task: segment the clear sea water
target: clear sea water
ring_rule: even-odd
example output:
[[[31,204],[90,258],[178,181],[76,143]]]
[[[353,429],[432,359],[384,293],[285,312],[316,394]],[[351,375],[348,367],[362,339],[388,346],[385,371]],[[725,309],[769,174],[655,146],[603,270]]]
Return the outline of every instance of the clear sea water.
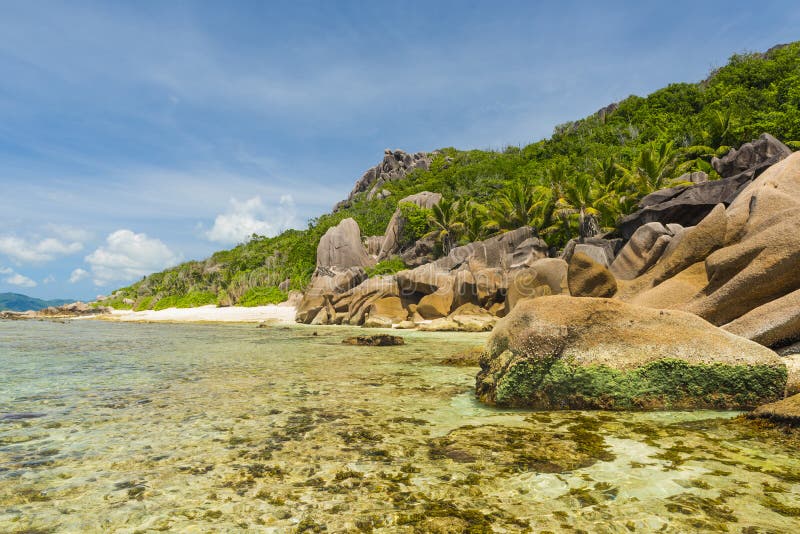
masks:
[[[126,324],[88,321],[62,322],[0,322],[0,532],[493,532],[795,532],[800,526],[800,443],[797,434],[748,421],[730,412],[635,413],[502,411],[477,404],[471,395],[477,368],[442,366],[442,358],[483,343],[483,335],[403,332],[407,344],[399,347],[353,347],[340,344],[344,336],[365,331],[340,328],[284,327],[262,328],[247,325]]]

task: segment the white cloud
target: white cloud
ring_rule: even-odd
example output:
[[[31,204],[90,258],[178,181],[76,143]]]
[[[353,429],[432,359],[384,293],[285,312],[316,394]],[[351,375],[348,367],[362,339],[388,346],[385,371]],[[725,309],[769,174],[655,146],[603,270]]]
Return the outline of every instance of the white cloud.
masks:
[[[50,237],[38,240],[30,240],[8,235],[6,236],[0,236],[0,253],[4,254],[18,261],[23,262],[38,263],[50,261],[59,256],[64,256],[76,253],[83,249],[83,243],[76,241],[66,241],[56,238]]]
[[[14,271],[12,270],[13,269],[0,267],[0,274],[10,274]]]
[[[49,232],[64,240],[72,242],[85,242],[89,240],[93,237],[92,232],[79,228],[67,225],[59,224],[48,224],[44,226]]]
[[[72,272],[69,278],[69,282],[74,284],[80,281],[89,277],[90,273],[85,270],[81,268],[75,268]]]
[[[129,281],[173,265],[180,261],[180,257],[174,253],[159,239],[149,237],[143,233],[138,234],[126,229],[122,229],[114,232],[107,237],[105,246],[101,246],[84,259],[91,265],[93,280],[96,285],[101,286],[107,285],[114,281]]]
[[[243,202],[231,199],[232,209],[227,213],[218,215],[211,230],[205,232],[205,237],[211,241],[227,244],[233,244],[245,241],[253,234],[272,236],[294,224],[295,212],[293,197],[289,195],[282,195],[278,207],[265,206],[260,196],[256,196]]]
[[[42,283],[47,284],[49,284],[55,282],[56,280],[55,276],[51,274],[52,275],[49,275],[42,280]]]
[[[36,287],[37,283],[31,279],[21,274],[16,273],[6,278],[5,277],[4,281],[9,284],[29,288]]]

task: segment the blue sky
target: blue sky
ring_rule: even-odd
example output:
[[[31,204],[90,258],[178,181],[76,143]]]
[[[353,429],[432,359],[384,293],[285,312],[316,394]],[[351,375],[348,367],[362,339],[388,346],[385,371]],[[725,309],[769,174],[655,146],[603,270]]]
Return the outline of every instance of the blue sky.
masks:
[[[347,195],[354,181],[390,147],[420,152],[441,147],[493,148],[530,143],[548,136],[556,124],[582,117],[631,94],[645,95],[673,81],[698,81],[736,52],[764,50],[778,43],[800,39],[800,7],[793,1],[753,2],[558,2],[73,2],[4,2],[0,28],[0,289],[43,297],[92,298],[180,260],[197,259],[230,246],[253,231],[270,235],[288,227],[300,227]]]

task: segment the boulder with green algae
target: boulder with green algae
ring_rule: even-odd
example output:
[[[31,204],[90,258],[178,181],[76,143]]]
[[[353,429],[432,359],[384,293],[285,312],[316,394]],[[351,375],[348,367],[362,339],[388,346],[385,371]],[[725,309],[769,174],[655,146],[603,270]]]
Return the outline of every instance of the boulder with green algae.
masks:
[[[686,312],[645,308],[610,299],[548,296],[523,301],[505,318],[499,321],[485,348],[476,382],[476,394],[481,401],[494,405],[543,409],[747,409],[782,398],[787,379],[786,367],[778,355],[761,345],[721,330],[702,319]]]

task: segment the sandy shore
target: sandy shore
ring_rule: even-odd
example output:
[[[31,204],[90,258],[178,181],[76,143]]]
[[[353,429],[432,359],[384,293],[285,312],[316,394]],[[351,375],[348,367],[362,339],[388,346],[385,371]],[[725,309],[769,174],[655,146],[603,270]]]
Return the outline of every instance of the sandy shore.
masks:
[[[170,308],[156,311],[152,310],[139,311],[121,310],[113,310],[110,315],[95,316],[95,318],[103,320],[127,322],[241,322],[259,323],[263,322],[294,323],[296,309],[292,306],[271,305],[252,307],[217,307],[213,305],[191,308]]]

